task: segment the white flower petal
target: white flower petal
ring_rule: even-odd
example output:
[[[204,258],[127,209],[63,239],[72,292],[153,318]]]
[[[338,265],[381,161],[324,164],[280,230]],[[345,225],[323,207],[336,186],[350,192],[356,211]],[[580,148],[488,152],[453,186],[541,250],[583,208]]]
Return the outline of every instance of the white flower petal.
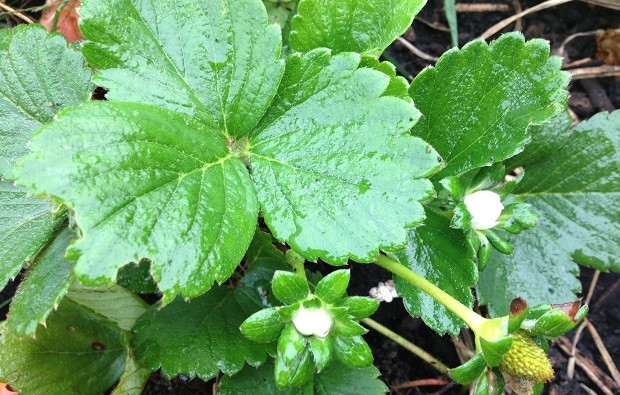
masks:
[[[477,230],[483,230],[490,229],[499,223],[497,221],[504,208],[499,195],[491,191],[481,190],[465,196],[464,201],[465,205],[471,216],[471,227]]]

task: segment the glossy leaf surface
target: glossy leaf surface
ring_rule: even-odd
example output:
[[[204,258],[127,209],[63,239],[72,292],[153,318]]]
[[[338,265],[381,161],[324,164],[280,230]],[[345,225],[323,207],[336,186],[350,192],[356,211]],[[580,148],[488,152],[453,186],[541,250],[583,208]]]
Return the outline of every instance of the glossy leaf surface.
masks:
[[[275,351],[275,343],[261,344],[248,339],[241,334],[239,327],[244,320],[254,313],[265,307],[268,290],[260,285],[269,283],[276,268],[282,269],[286,267],[282,256],[269,241],[269,237],[259,231],[250,248],[252,258],[245,276],[251,279],[250,283],[231,290],[224,286],[215,287],[202,296],[187,302],[179,298],[163,308],[154,306],[140,318],[136,325],[133,342],[136,359],[152,371],[161,367],[163,374],[171,378],[182,373],[191,377],[197,376],[206,380],[212,378],[220,371],[228,375],[235,374],[247,363],[256,367],[265,362],[268,354],[273,355]],[[280,254],[281,260],[275,260],[276,254]]]
[[[233,395],[249,393],[260,395],[271,395],[275,394],[282,395],[330,395],[334,394],[347,395],[376,395],[385,394],[388,390],[384,383],[378,379],[379,372],[376,367],[372,366],[364,368],[352,368],[334,360],[320,373],[315,373],[314,380],[300,388],[280,390],[276,387],[273,374],[273,364],[267,363],[257,369],[248,366],[235,376],[223,378],[220,389],[222,395]],[[258,387],[256,383],[262,383]]]
[[[67,291],[73,279],[72,271],[73,263],[64,259],[64,254],[73,234],[66,226],[46,248],[31,267],[24,279],[20,284],[11,304],[9,313],[10,317],[6,325],[7,330],[19,335],[33,335],[37,329],[38,324],[43,324],[53,308],[56,308]]]
[[[367,53],[378,55],[410,26],[412,20],[426,2],[425,0],[386,0],[379,2],[368,0],[300,0],[298,5],[297,14],[291,21],[290,41],[293,49],[300,52],[307,52],[313,49],[323,47],[331,49],[334,53],[349,52]]]
[[[494,256],[485,272],[481,276],[479,288],[481,299],[490,305],[491,310],[497,314],[505,314],[512,299],[518,297],[525,299],[530,306],[544,303],[561,303],[574,300],[581,286],[575,277],[579,273],[576,263],[604,270],[620,271],[620,253],[617,237],[620,232],[620,217],[618,209],[620,202],[620,177],[617,170],[620,166],[620,111],[609,114],[600,114],[576,127],[565,145],[546,160],[526,165],[526,175],[514,193],[531,205],[532,210],[541,215],[538,226],[525,232],[511,240],[515,246],[515,254],[511,256]]]
[[[476,283],[478,278],[478,272],[474,259],[475,254],[463,230],[450,228],[450,220],[432,209],[428,209],[426,219],[423,225],[410,232],[410,240],[404,251],[395,254],[401,263],[437,286],[470,308],[474,304],[471,289]],[[464,325],[462,321],[442,305],[429,296],[396,275],[394,279],[397,290],[402,297],[406,308],[411,315],[422,318],[427,325],[439,333],[448,333],[456,335]]]
[[[25,394],[38,394],[63,395],[75,392],[76,387],[84,393],[103,393],[117,381],[123,370],[126,352],[123,343],[121,332],[116,324],[86,309],[67,298],[61,304],[58,310],[51,314],[46,323],[46,327],[37,331],[36,338],[28,337],[17,337],[3,328],[3,351],[0,355],[0,363],[2,374],[15,389]]]
[[[13,179],[13,167],[15,160],[28,152],[26,144],[30,137],[41,125],[51,122],[58,111],[65,107],[78,105],[88,100],[93,89],[90,70],[85,68],[81,53],[69,48],[65,39],[59,35],[48,35],[41,26],[27,26],[23,25],[12,29],[0,29],[0,178]]]
[[[331,56],[327,50],[319,49],[303,55],[295,54],[287,58],[286,71],[278,92],[270,108],[250,138],[249,156],[252,175],[265,220],[276,238],[287,243],[306,259],[313,261],[320,258],[331,264],[344,264],[349,257],[357,261],[369,262],[375,259],[379,249],[395,250],[403,246],[406,240],[406,228],[420,224],[424,211],[418,201],[429,198],[432,193],[431,183],[422,178],[432,173],[439,165],[436,152],[422,140],[410,136],[406,133],[418,118],[418,111],[409,103],[395,97],[381,96],[391,81],[388,76],[375,70],[358,68],[359,56],[351,53]]]
[[[20,163],[20,183],[45,194],[62,197],[63,202],[76,211],[75,219],[82,231],[82,237],[69,248],[68,257],[77,259],[76,274],[80,280],[90,286],[113,284],[120,266],[148,257],[152,260],[151,271],[167,303],[180,291],[186,298],[200,295],[210,288],[214,280],[222,281],[228,278],[243,256],[253,236],[258,207],[249,176],[242,161],[230,155],[223,140],[217,132],[187,116],[158,107],[129,103],[94,102],[66,113],[57,121],[41,130],[31,142],[33,153]]]
[[[282,72],[280,28],[275,25],[268,25],[266,12],[261,0],[224,0],[210,1],[207,7],[203,2],[192,0],[162,0],[155,2],[143,0],[87,0],[79,10],[83,18],[80,28],[90,42],[85,43],[84,54],[90,65],[100,70],[95,82],[111,90],[107,95],[109,100],[155,104],[194,117],[225,136],[243,136],[253,128],[261,117],[276,91]]]
[[[536,39],[525,42],[523,36],[515,33],[503,35],[489,45],[482,41],[471,42],[459,50],[455,49],[444,54],[434,67],[423,70],[411,83],[410,94],[423,116],[413,129],[411,133],[422,138],[432,145],[447,162],[447,166],[437,175],[438,179],[478,167],[487,166],[517,154],[529,140],[528,126],[534,123],[543,123],[563,110],[567,95],[564,89],[568,82],[568,75],[560,70],[561,59],[549,56],[548,42]]]
[[[55,219],[50,212],[50,202],[25,197],[26,192],[8,182],[0,181],[0,287],[4,287],[9,280],[17,275],[24,264],[34,258],[37,253],[49,239],[53,237],[55,228],[60,225],[61,220]]]

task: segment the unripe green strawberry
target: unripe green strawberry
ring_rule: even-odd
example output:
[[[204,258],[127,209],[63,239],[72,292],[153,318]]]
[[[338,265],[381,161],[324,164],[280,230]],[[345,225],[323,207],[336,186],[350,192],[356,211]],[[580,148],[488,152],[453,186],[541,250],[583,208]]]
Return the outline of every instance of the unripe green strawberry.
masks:
[[[512,334],[513,340],[511,347],[503,357],[499,366],[501,370],[515,377],[534,382],[546,382],[553,378],[554,372],[551,364],[544,350],[530,337],[525,332],[518,330]]]

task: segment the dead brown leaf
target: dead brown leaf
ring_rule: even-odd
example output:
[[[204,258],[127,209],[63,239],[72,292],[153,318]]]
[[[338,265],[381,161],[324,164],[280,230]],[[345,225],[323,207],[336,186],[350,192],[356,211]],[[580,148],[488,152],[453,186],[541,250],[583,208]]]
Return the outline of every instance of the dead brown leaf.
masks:
[[[620,65],[620,29],[607,29],[596,38],[597,45],[596,58],[603,61],[609,65]]]
[[[81,0],[69,0],[61,10],[57,20],[56,31],[64,35],[70,43],[84,38],[79,29],[78,24],[79,17],[77,9],[81,4]],[[46,0],[46,4],[51,6],[43,11],[40,22],[49,31],[51,31],[53,27],[55,17],[58,9],[62,4],[64,0]]]

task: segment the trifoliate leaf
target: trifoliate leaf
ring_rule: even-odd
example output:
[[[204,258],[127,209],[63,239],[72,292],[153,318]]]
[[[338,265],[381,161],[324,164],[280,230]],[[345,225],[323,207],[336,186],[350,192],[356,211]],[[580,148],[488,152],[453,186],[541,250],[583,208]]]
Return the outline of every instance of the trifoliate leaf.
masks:
[[[80,14],[83,18],[80,28],[87,40],[83,51],[88,62],[100,71],[95,81],[110,90],[107,96],[109,100],[155,104],[193,117],[225,136],[242,137],[253,128],[261,117],[276,91],[282,72],[280,27],[269,24],[263,3],[259,0],[211,0],[207,6],[203,1],[189,0],[160,0],[156,2],[129,0],[87,0],[80,8]]]
[[[126,354],[121,331],[116,324],[92,312],[69,299],[64,299],[58,310],[51,314],[46,323],[46,327],[38,330],[35,337],[18,337],[3,328],[3,351],[0,355],[0,364],[3,375],[15,389],[25,394],[39,394],[62,395],[73,393],[78,389],[83,393],[96,394],[105,392],[119,379],[124,367]]]
[[[75,302],[86,307],[116,323],[120,328],[126,331],[130,331],[134,326],[138,318],[146,312],[147,304],[137,295],[119,286],[114,286],[110,288],[96,288],[86,287],[76,283],[71,286],[66,297],[71,299]]]
[[[424,211],[418,201],[429,198],[433,193],[431,184],[425,178],[439,166],[437,153],[424,142],[406,133],[418,118],[418,111],[409,103],[392,96],[382,96],[391,78],[373,69],[358,69],[359,55],[350,53],[333,56],[326,50],[316,50],[304,55],[294,54],[287,58],[286,71],[278,92],[264,118],[251,136],[248,150],[252,176],[265,220],[276,238],[287,243],[307,260],[315,261],[320,258],[331,264],[344,264],[349,257],[357,261],[369,262],[375,259],[379,249],[395,251],[406,243],[406,228],[420,224]]]
[[[72,282],[73,277],[72,273],[73,263],[65,260],[64,255],[67,247],[74,234],[66,226],[45,249],[31,267],[24,279],[20,284],[11,304],[9,313],[10,318],[7,322],[7,329],[17,335],[33,335],[37,329],[38,324],[43,324],[53,308],[57,307]]]
[[[113,284],[120,266],[148,257],[152,260],[151,271],[167,303],[179,292],[188,298],[200,295],[210,288],[214,280],[223,281],[229,277],[245,253],[255,230],[258,206],[248,173],[242,161],[231,155],[217,132],[187,116],[158,107],[129,103],[94,102],[67,112],[55,122],[43,128],[31,142],[33,152],[19,164],[20,183],[42,193],[57,196],[75,211],[75,220],[81,229],[82,237],[69,247],[68,257],[77,259],[75,271],[81,282],[92,286]]]
[[[423,225],[410,232],[410,240],[405,250],[395,255],[401,263],[428,280],[470,308],[474,304],[471,289],[476,283],[478,271],[474,261],[475,253],[464,232],[450,227],[450,220],[433,209],[427,209],[427,217]],[[409,313],[416,317],[421,317],[428,326],[440,333],[458,334],[464,323],[456,316],[442,305],[429,296],[399,277],[394,276],[395,284]]]
[[[338,270],[329,274],[319,281],[315,289],[315,295],[325,303],[330,304],[336,303],[338,301],[345,295],[350,279],[350,270]]]
[[[323,47],[330,48],[334,53],[349,52],[367,53],[378,55],[409,27],[415,16],[425,4],[427,0],[386,0],[379,2],[371,0],[300,0],[297,11],[291,22],[290,42],[293,49],[300,52],[307,52],[316,48]]]
[[[90,70],[84,67],[82,54],[68,47],[65,37],[56,34],[48,35],[43,27],[36,25],[27,26],[22,25],[12,29],[0,29],[0,177],[13,180],[13,165],[16,159],[27,153],[26,143],[32,135],[41,125],[51,122],[58,111],[65,107],[78,105],[88,100],[93,89]]]
[[[267,363],[257,369],[249,366],[245,367],[242,371],[231,377],[225,376],[221,382],[220,389],[222,395],[234,395],[251,393],[257,395],[330,395],[334,394],[345,395],[382,395],[388,392],[388,389],[382,381],[378,379],[379,373],[378,369],[373,366],[362,368],[352,368],[332,359],[331,363],[323,370],[315,375],[312,381],[300,388],[288,389],[281,390],[277,388],[274,379],[274,367],[272,363]],[[258,387],[256,383],[261,383]]]
[[[525,200],[541,217],[536,233],[545,233],[545,239],[539,234],[539,243],[533,247],[543,246],[548,255],[570,259],[582,265],[605,271],[609,270],[620,272],[620,245],[617,238],[620,233],[620,181],[618,170],[620,166],[620,110],[609,114],[601,113],[575,127],[570,138],[563,147],[545,160],[527,165],[525,177],[514,192]]]
[[[549,46],[547,42],[537,39],[526,42],[521,34],[511,33],[502,36],[488,45],[482,41],[473,41],[459,50],[454,49],[445,53],[433,68],[427,68],[418,75],[411,84],[410,94],[423,116],[413,129],[411,133],[424,139],[435,148],[448,164],[437,174],[438,179],[504,160],[520,152],[529,140],[528,126],[535,123],[542,123],[552,118],[564,109],[567,93],[564,89],[568,82],[568,74],[561,70],[561,58],[549,57]]]
[[[0,288],[4,287],[9,280],[17,275],[25,263],[32,260],[40,249],[54,236],[54,231],[61,223],[64,218],[55,218],[50,211],[51,206],[49,202],[36,199],[26,198],[26,192],[8,182],[0,181]]]

